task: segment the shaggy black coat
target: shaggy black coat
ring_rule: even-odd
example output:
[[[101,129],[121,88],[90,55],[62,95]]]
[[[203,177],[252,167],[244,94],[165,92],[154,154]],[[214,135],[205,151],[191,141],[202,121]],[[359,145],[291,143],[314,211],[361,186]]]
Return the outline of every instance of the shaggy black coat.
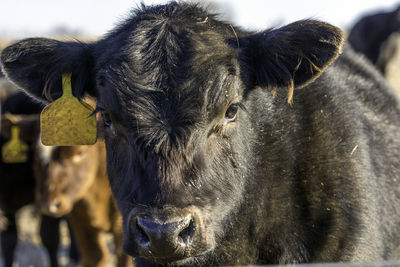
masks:
[[[306,20],[257,33],[247,32],[223,22],[196,5],[173,2],[167,5],[139,8],[128,19],[98,42],[87,44],[38,38],[23,40],[5,49],[0,57],[3,69],[8,77],[33,96],[42,100],[59,97],[62,73],[72,72],[73,93],[80,98],[87,93],[97,98],[99,111],[103,116],[110,184],[124,220],[124,251],[135,257],[137,266],[158,265],[197,266],[350,261],[371,261],[399,257],[400,231],[400,162],[400,105],[382,78],[370,65],[345,45],[340,56],[343,38],[339,29],[318,21]],[[163,218],[162,223],[189,210],[194,222],[189,243],[167,255],[153,253],[145,247],[150,243],[138,229],[138,220],[143,218]]]

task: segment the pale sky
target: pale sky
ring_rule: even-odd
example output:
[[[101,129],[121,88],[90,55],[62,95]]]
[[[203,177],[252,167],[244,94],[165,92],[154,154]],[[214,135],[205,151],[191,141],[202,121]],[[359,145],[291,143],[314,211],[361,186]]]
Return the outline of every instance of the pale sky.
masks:
[[[48,35],[51,30],[57,27],[64,26],[72,30],[78,30],[90,36],[100,36],[108,31],[129,13],[130,9],[135,7],[143,1],[137,0],[17,0],[0,0],[0,38],[19,38]],[[290,0],[210,0],[218,5],[220,13],[229,13],[233,23],[252,30],[260,30],[305,18],[311,18],[323,20],[345,29],[349,28],[359,16],[363,14],[383,10],[388,11],[400,4],[399,0]],[[165,3],[165,0],[142,0],[147,4]]]

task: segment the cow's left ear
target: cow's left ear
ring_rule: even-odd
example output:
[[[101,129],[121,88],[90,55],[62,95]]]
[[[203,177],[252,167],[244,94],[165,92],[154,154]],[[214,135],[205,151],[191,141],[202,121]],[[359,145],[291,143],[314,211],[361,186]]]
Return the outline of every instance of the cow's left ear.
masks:
[[[343,35],[341,30],[329,24],[312,20],[302,20],[277,29],[270,30],[244,37],[240,41],[240,61],[243,79],[252,86],[256,85],[273,89],[284,87],[288,88],[288,102],[292,101],[293,93],[293,89],[302,87],[319,77],[326,67],[334,61],[340,53],[343,42]]]

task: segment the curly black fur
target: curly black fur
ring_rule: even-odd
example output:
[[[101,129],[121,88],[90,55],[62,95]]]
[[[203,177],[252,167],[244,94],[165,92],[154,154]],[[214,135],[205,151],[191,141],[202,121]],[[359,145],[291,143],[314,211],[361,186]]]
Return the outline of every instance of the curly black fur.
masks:
[[[60,73],[72,72],[74,94],[79,97],[87,93],[97,98],[99,110],[103,115],[110,183],[124,219],[124,250],[137,258],[137,266],[195,266],[345,261],[372,261],[384,258],[393,258],[399,243],[399,169],[400,111],[398,102],[379,74],[347,46],[342,49],[343,36],[340,30],[328,24],[312,20],[299,21],[286,26],[257,33],[245,31],[220,20],[195,4],[172,2],[161,6],[142,7],[132,12],[131,16],[97,42],[90,44],[66,43],[45,39],[28,39],[4,49],[0,59],[7,76],[34,96],[41,97],[45,88],[54,96],[60,94]],[[180,216],[189,210],[196,226],[191,245],[169,255],[151,253],[138,242],[137,218],[153,218],[157,222]],[[233,104],[238,107],[236,117],[226,113]]]

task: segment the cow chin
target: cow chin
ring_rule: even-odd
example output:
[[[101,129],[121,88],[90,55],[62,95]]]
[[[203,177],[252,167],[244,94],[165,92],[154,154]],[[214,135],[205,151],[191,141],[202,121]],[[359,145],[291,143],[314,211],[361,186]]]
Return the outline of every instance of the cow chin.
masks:
[[[41,213],[48,216],[55,217],[61,217],[71,212],[72,210],[73,205],[71,202],[67,201],[58,201],[52,200],[54,201],[42,201],[39,208]]]
[[[123,248],[126,253],[136,258],[140,258],[139,262],[149,261],[164,264],[170,264],[178,266],[188,264],[188,262],[196,261],[214,249],[215,245],[215,236],[208,223],[206,223],[199,210],[192,206],[187,208],[179,209],[170,207],[161,209],[145,208],[135,208],[130,212],[124,228],[125,233],[123,243]],[[144,264],[143,266],[149,266]]]
[[[212,249],[211,249],[209,250],[208,250],[202,254],[195,255],[184,259],[179,260],[157,259],[139,258],[135,258],[135,267],[145,267],[152,266],[154,267],[159,266],[163,266],[167,265],[172,267],[173,266],[179,267],[182,266],[206,266],[206,264],[207,260],[212,253]]]
[[[205,266],[204,264],[212,253],[214,249],[212,246],[211,248],[207,250],[200,253],[199,252],[194,255],[187,255],[179,259],[177,258],[157,258],[137,256],[131,255],[135,260],[135,267],[160,266],[166,266],[164,265],[173,266]]]

